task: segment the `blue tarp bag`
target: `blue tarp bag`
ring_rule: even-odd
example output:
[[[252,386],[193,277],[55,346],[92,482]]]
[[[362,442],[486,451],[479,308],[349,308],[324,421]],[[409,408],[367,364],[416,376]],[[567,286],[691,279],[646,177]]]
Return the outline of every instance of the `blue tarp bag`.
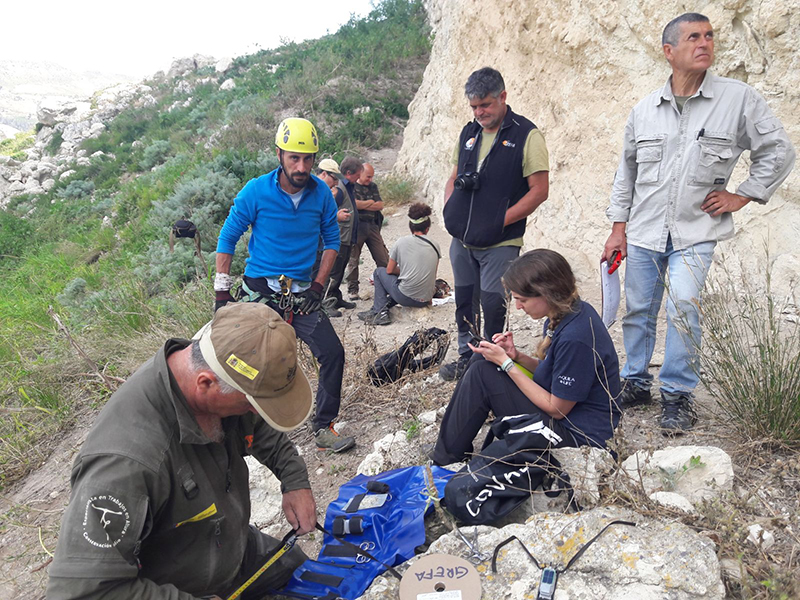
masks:
[[[329,504],[326,513],[324,528],[367,551],[378,560],[391,566],[401,564],[415,555],[415,550],[425,542],[424,516],[433,510],[424,466],[413,466],[390,471],[368,477],[360,474],[340,487],[338,498]],[[289,583],[278,592],[286,597],[354,600],[362,595],[376,577],[387,569],[382,564],[357,553],[326,533],[317,561],[309,560],[298,567]],[[439,498],[443,498],[445,485],[454,472],[432,465],[433,482]]]

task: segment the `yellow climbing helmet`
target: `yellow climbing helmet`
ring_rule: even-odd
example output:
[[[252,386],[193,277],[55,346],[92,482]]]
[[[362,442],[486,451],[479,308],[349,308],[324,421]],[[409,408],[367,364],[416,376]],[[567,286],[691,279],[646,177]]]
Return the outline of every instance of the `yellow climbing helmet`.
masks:
[[[317,132],[313,124],[308,120],[301,118],[287,118],[282,121],[278,127],[276,134],[275,143],[277,147],[285,151],[291,152],[308,153],[317,153],[319,149],[319,144]]]

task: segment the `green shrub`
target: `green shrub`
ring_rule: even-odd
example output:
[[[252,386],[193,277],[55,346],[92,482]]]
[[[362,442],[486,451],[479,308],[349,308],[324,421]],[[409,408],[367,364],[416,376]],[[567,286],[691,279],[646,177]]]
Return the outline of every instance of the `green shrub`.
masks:
[[[376,184],[378,185],[382,198],[387,205],[402,205],[410,203],[416,199],[416,187],[414,182],[410,180],[395,176],[391,175],[376,180]]]
[[[45,148],[46,153],[52,156],[56,155],[62,144],[63,140],[62,131],[56,130],[53,134],[46,147]]]
[[[0,208],[0,266],[4,261],[8,261],[22,256],[33,242],[34,228],[32,224],[29,220],[23,219],[8,212]]]
[[[27,156],[25,150],[33,146],[35,142],[35,135],[34,131],[17,133],[13,138],[9,138],[4,140],[0,140],[0,155],[9,156],[16,160],[26,160]]]
[[[725,267],[709,278],[701,307],[704,324],[703,346],[699,351],[701,380],[713,395],[721,411],[721,416],[743,436],[795,446],[800,444],[800,326],[796,317],[790,317],[791,307],[776,301],[772,288],[769,256],[757,262],[763,266],[763,282],[750,276],[753,272],[750,264],[742,266],[741,272],[749,274],[735,279]]]
[[[149,170],[156,165],[163,163],[167,156],[169,155],[171,148],[169,141],[163,140],[156,140],[144,149],[142,158],[139,162],[140,167],[145,170]]]
[[[85,197],[89,197],[95,192],[95,185],[93,181],[87,180],[72,180],[65,188],[58,190],[57,194],[59,198],[68,199],[72,199]]]

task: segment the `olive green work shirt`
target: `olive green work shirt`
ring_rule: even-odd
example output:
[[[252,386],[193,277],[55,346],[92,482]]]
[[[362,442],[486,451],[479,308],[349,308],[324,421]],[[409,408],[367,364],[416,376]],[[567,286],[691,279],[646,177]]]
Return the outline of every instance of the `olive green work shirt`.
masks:
[[[167,355],[187,347],[189,341],[172,339],[131,377],[104,406],[74,463],[71,480],[72,494],[63,519],[47,591],[48,600],[123,598],[130,600],[186,600],[229,591],[244,558],[250,513],[249,476],[244,456],[251,454],[276,474],[284,492],[310,487],[305,464],[287,435],[268,426],[260,417],[250,413],[223,419],[224,442],[215,444],[202,431],[167,366]]]

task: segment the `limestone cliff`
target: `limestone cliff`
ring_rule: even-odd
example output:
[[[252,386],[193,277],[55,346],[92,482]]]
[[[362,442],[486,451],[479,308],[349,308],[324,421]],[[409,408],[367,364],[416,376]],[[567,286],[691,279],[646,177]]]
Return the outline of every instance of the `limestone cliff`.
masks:
[[[663,3],[602,0],[571,2],[564,0],[430,0],[429,11],[436,38],[422,84],[410,108],[410,117],[396,169],[419,180],[427,200],[441,210],[444,184],[452,168],[449,158],[461,127],[472,117],[462,88],[470,72],[485,65],[500,69],[506,82],[509,106],[534,121],[546,135],[551,164],[549,200],[529,219],[526,248],[545,246],[562,251],[572,261],[585,285],[594,285],[594,270],[610,227],[604,215],[621,148],[623,126],[633,105],[646,94],[663,85],[670,71],[660,47],[661,30],[670,19],[692,8],[708,15],[717,35],[715,73],[745,81],[761,93],[784,124],[796,148],[800,143],[800,113],[797,109],[800,92],[800,0],[733,0],[689,6],[678,2]],[[767,238],[779,279],[785,282],[800,270],[800,255],[796,242],[800,237],[800,170],[799,166],[765,208],[751,203],[736,215],[737,237],[721,246],[725,254],[763,253],[763,240]],[[734,173],[730,191],[747,176],[747,152]]]

